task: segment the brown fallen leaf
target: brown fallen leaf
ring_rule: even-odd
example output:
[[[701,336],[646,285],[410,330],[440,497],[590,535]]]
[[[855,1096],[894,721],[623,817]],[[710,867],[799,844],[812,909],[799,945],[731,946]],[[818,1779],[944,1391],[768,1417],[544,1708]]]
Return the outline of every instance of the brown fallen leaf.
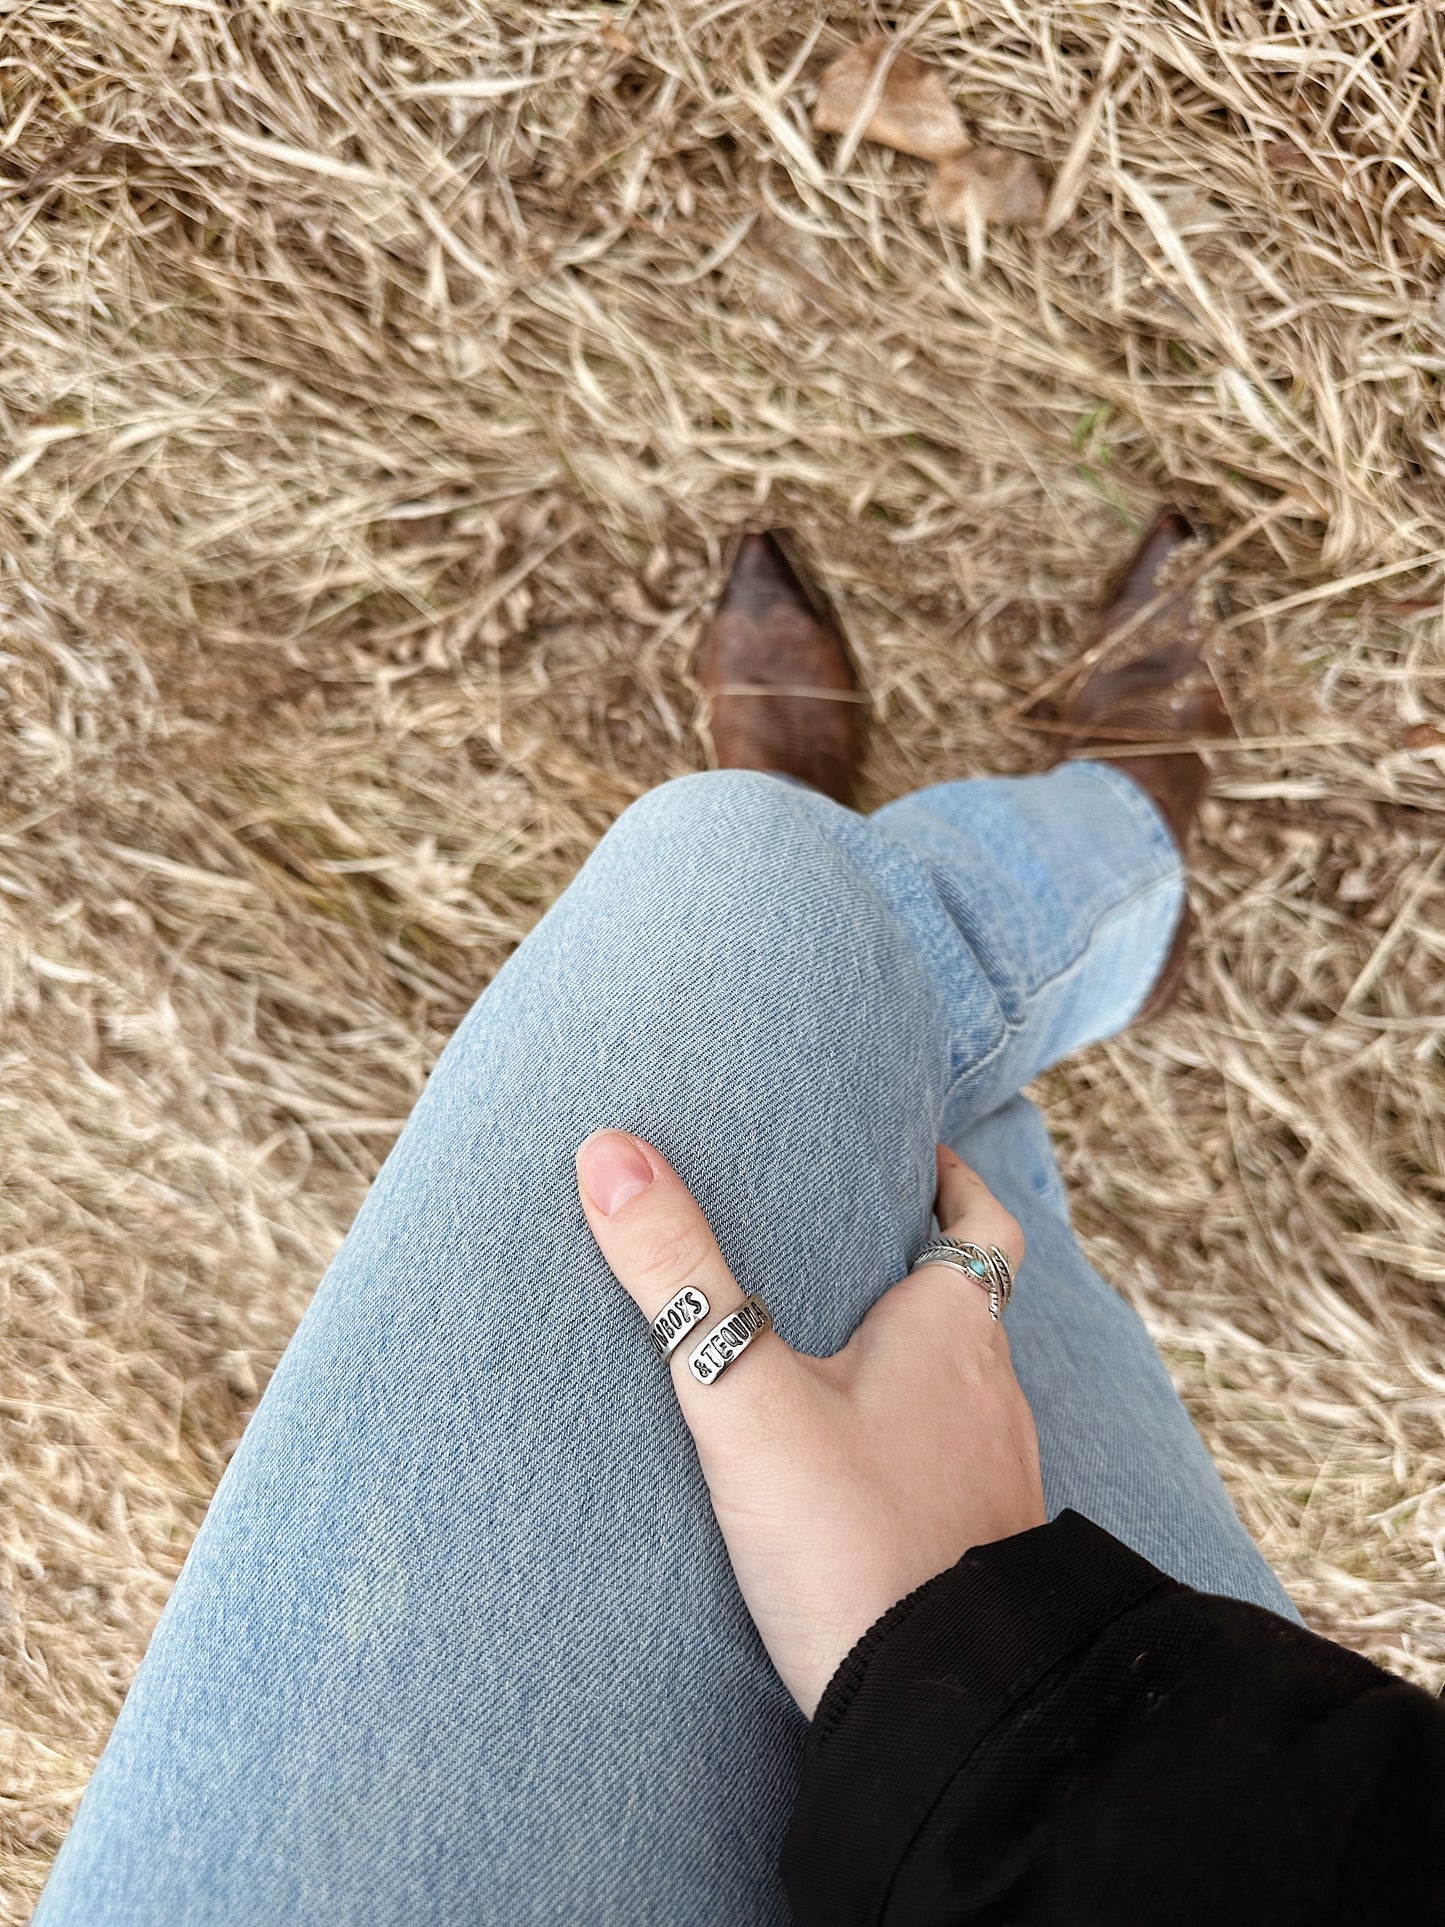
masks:
[[[938,168],[928,194],[928,202],[936,217],[950,224],[966,228],[981,222],[1002,225],[1035,225],[1042,219],[1045,203],[1045,187],[1037,165],[1029,156],[1009,149],[980,146],[945,160]]]
[[[929,160],[940,161],[965,151],[970,144],[961,118],[947,92],[940,72],[906,51],[894,53],[885,73],[879,72],[892,44],[887,35],[877,34],[851,48],[829,65],[821,76],[813,123],[818,131],[846,135],[861,112],[866,115],[860,136]]]

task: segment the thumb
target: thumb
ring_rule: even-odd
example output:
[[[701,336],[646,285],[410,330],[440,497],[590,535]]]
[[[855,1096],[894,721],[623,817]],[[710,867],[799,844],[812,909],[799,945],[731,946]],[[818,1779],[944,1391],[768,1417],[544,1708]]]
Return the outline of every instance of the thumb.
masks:
[[[672,1376],[689,1423],[724,1393],[716,1388],[724,1363],[740,1349],[740,1336],[724,1324],[749,1303],[727,1264],[704,1215],[680,1177],[656,1149],[637,1136],[606,1129],[589,1137],[579,1149],[576,1168],[584,1213],[598,1245],[618,1281],[651,1323],[666,1312],[653,1340],[661,1350],[671,1345]],[[738,1382],[754,1384],[791,1354],[775,1333],[765,1329],[750,1341],[748,1361],[726,1377],[729,1401],[741,1398]],[[695,1369],[689,1364],[701,1346],[705,1349]]]

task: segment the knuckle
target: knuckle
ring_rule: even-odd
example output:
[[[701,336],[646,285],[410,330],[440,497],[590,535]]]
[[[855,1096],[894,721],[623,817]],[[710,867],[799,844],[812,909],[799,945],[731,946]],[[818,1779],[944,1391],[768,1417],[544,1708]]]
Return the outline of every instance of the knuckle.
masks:
[[[632,1267],[634,1278],[639,1284],[677,1289],[689,1283],[706,1265],[709,1254],[709,1242],[698,1226],[685,1224],[660,1227],[650,1232],[634,1252]]]
[[[1016,1271],[1025,1254],[1026,1241],[1022,1228],[1016,1218],[989,1193],[985,1192],[945,1228],[950,1235],[985,1245],[994,1244],[1006,1250]]]

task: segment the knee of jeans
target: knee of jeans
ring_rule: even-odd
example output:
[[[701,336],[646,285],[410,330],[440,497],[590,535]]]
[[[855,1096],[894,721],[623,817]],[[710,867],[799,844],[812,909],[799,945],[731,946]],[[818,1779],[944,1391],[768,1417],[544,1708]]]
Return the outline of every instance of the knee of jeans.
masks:
[[[696,867],[705,873],[710,864],[718,875],[731,875],[756,867],[750,859],[762,858],[770,865],[785,851],[790,860],[804,865],[827,844],[819,832],[829,814],[841,813],[837,805],[810,788],[765,773],[743,770],[697,772],[661,784],[634,802],[608,831],[603,848],[643,867]]]
[[[858,819],[819,793],[759,772],[729,770],[677,778],[644,795],[614,823],[589,866],[589,885],[611,893],[624,890],[643,946],[652,941],[674,965],[683,952],[699,945],[710,966],[769,950],[795,970],[836,951],[838,911],[849,904],[856,944],[871,921],[862,908],[871,895],[867,866],[851,846]]]

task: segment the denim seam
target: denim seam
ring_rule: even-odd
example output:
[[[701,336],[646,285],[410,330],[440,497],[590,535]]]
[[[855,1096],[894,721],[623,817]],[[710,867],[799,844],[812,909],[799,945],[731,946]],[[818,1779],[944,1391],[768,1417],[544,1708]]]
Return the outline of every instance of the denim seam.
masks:
[[[1172,876],[1161,875],[1138,887],[1126,897],[1113,904],[1090,926],[1085,942],[1065,966],[1030,989],[1025,995],[1022,1018],[1016,1024],[1003,1017],[1003,1033],[998,1043],[983,1057],[975,1061],[951,1081],[945,1099],[950,1098],[964,1082],[992,1064],[1027,1027],[1032,1009],[1043,995],[1063,983],[1083,965],[1100,934],[1113,919],[1131,910],[1147,895],[1174,880]],[[1143,1004],[1168,952],[1173,933],[1173,927],[1161,943],[1158,960],[1132,1017]]]

